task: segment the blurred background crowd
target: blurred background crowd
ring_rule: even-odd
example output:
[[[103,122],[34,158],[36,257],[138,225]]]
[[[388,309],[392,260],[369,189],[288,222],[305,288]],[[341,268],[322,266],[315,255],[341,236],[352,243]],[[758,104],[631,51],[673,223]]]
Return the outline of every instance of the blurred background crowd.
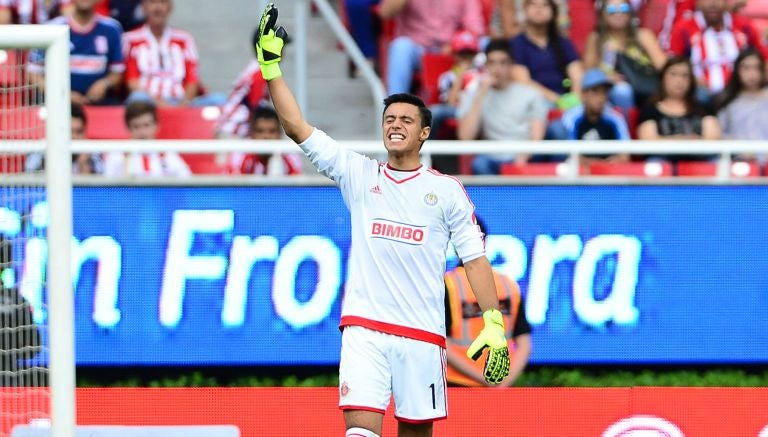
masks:
[[[716,156],[697,153],[695,140],[762,140],[768,138],[768,100],[765,59],[768,54],[768,0],[336,0],[335,8],[368,62],[384,83],[387,93],[408,92],[419,94],[434,109],[433,139],[460,140],[682,140],[691,145],[691,154],[665,155],[619,153],[582,156],[582,172],[599,174],[601,166],[655,162],[668,174],[714,174]],[[240,138],[281,139],[282,133],[252,51],[231,60],[244,68],[234,77],[226,78],[227,88],[218,77],[213,87],[202,79],[198,66],[208,61],[200,57],[193,32],[171,25],[173,11],[190,5],[180,0],[0,0],[0,24],[69,24],[71,31],[72,136],[76,139]],[[307,171],[298,155],[135,153],[119,153],[75,156],[72,169],[79,173],[101,173],[112,176],[186,176],[197,174],[297,175]],[[567,156],[510,153],[434,156],[433,167],[448,174],[515,175],[537,168],[553,171]],[[24,64],[18,75],[3,74],[2,108],[28,105],[30,85],[43,94],[44,55],[34,51],[20,54],[23,59],[3,59],[6,64]],[[767,167],[763,154],[733,156],[744,164],[746,175],[764,175]],[[340,90],[360,81],[358,68],[349,60]],[[19,167],[35,171],[45,165],[41,156],[31,155]]]

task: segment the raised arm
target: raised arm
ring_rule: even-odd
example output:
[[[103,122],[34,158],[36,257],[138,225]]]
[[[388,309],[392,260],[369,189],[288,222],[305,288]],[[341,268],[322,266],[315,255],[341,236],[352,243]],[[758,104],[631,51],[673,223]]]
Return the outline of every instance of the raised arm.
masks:
[[[302,143],[310,136],[314,128],[307,123],[293,94],[283,78],[279,65],[285,40],[287,33],[282,26],[275,28],[278,14],[277,10],[271,2],[265,9],[261,19],[259,32],[260,36],[256,47],[257,55],[262,75],[267,82],[271,97],[280,121],[287,136],[297,143]]]

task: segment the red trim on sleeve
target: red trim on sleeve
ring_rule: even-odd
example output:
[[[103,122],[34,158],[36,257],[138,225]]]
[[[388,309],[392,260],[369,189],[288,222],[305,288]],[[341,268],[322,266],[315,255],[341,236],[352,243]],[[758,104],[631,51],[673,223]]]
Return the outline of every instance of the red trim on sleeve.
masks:
[[[385,414],[385,410],[366,406],[346,405],[342,405],[338,407],[341,410],[358,410],[374,412],[378,413]]]
[[[397,416],[394,417],[400,422],[402,422],[412,424],[420,424],[431,423],[436,421],[443,420],[447,419],[447,414],[446,416],[442,416],[433,418],[425,419],[410,419]]]
[[[413,339],[430,343],[445,348],[446,346],[446,340],[444,336],[420,329],[414,328],[372,320],[357,316],[342,316],[339,327],[343,330],[343,326],[360,326],[377,331]]]

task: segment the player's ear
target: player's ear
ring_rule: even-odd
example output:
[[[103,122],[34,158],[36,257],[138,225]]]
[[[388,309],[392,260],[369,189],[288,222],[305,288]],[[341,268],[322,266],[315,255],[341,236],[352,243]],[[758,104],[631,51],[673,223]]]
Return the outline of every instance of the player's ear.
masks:
[[[426,141],[429,137],[431,131],[431,127],[428,126],[423,128],[422,129],[419,136],[419,137],[422,142]]]

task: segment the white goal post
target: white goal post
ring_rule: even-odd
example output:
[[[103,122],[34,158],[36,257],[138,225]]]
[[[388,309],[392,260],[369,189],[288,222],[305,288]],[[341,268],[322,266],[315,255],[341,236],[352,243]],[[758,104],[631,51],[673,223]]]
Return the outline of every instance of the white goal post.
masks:
[[[26,153],[29,146],[43,148],[45,152],[45,183],[48,208],[47,247],[47,271],[46,275],[48,319],[48,376],[50,395],[51,436],[56,437],[75,437],[75,369],[74,346],[74,308],[71,266],[72,214],[72,198],[70,136],[70,77],[69,62],[70,42],[68,26],[58,25],[0,25],[0,49],[12,50],[25,49],[41,49],[45,51],[45,90],[41,116],[45,118],[45,141],[5,141],[4,152],[8,146],[17,153]]]

